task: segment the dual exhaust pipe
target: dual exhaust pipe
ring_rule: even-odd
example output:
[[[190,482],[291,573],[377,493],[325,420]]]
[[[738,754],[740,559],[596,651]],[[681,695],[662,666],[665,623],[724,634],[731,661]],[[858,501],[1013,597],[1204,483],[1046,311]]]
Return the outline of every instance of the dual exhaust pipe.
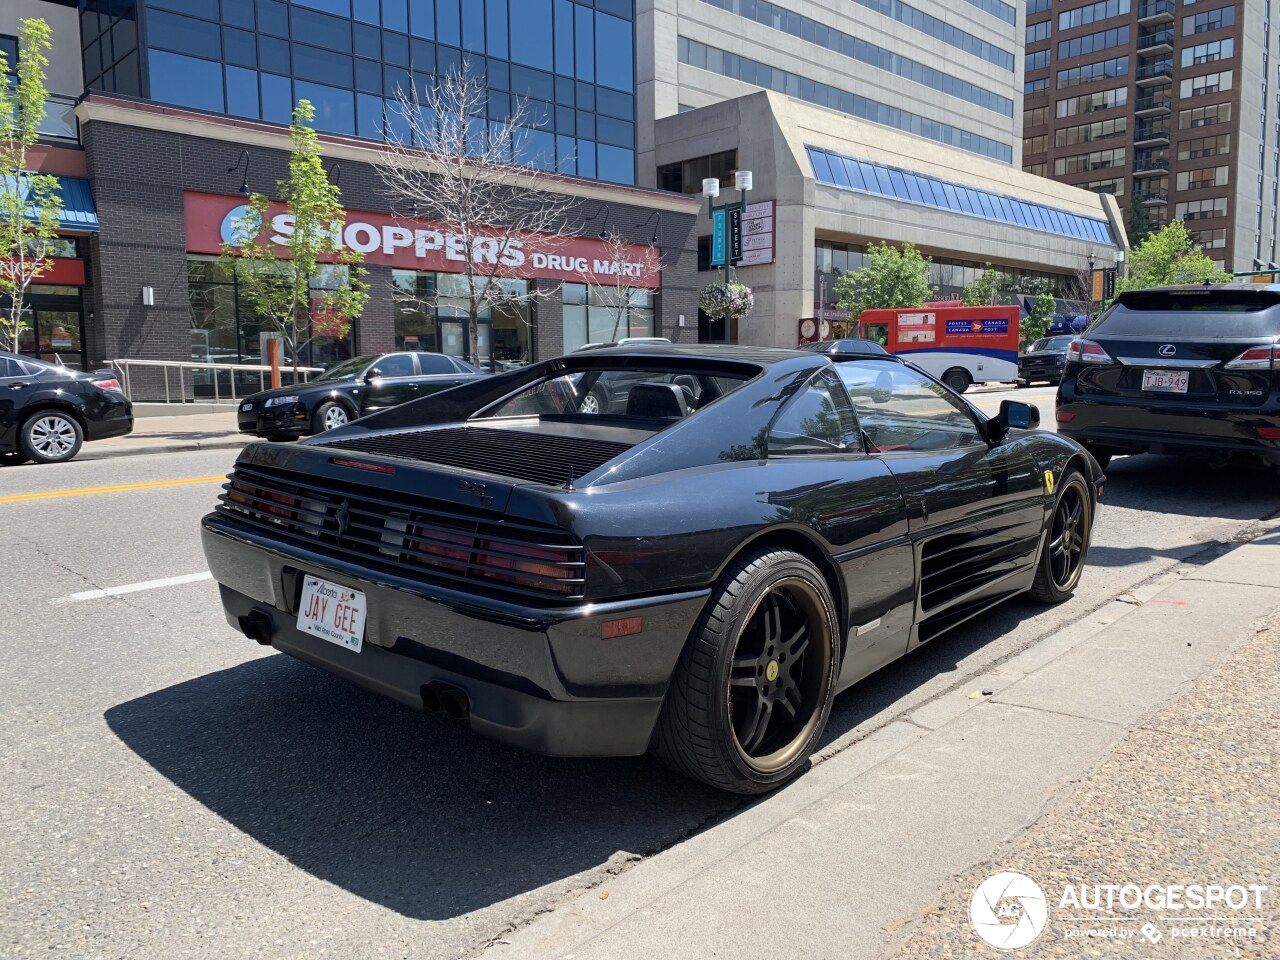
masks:
[[[442,713],[452,719],[463,720],[469,717],[470,704],[468,695],[462,689],[437,681],[432,681],[422,687],[421,694],[424,711],[432,713]]]

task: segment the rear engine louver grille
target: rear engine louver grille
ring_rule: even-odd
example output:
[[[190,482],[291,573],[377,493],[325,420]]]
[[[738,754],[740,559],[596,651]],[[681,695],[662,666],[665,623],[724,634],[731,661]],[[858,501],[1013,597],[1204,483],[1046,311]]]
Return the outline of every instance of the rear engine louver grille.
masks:
[[[503,429],[463,427],[416,431],[339,440],[320,445],[325,447],[456,467],[505,477],[555,485],[578,479],[629,449],[631,444]]]
[[[405,499],[354,485],[285,474],[274,469],[238,466],[224,487],[217,510],[249,528],[283,542],[407,579],[448,584],[510,594],[524,599],[569,600],[583,596],[584,559],[582,546],[565,532],[522,521],[511,521],[424,499]]]

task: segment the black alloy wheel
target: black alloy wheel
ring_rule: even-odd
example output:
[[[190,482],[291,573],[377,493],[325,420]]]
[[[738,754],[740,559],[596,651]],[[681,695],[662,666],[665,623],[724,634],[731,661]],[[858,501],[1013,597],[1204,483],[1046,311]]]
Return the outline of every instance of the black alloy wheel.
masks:
[[[1063,475],[1032,591],[1032,595],[1043,602],[1058,603],[1070,597],[1078,584],[1086,562],[1091,536],[1093,506],[1088,487],[1083,477],[1078,471],[1070,470]]]
[[[736,643],[729,681],[729,708],[735,741],[743,759],[765,772],[776,772],[789,764],[806,741],[820,712],[825,678],[830,666],[830,642],[820,637],[814,644],[814,656],[808,656],[813,635],[822,631],[824,612],[822,602],[811,584],[799,579],[790,579],[775,584],[758,601]]]
[[[760,794],[785,783],[803,769],[828,719],[838,669],[837,618],[826,580],[807,558],[787,550],[764,550],[745,556],[725,573],[685,648],[670,685],[651,748],[659,760],[677,771],[729,792]]]

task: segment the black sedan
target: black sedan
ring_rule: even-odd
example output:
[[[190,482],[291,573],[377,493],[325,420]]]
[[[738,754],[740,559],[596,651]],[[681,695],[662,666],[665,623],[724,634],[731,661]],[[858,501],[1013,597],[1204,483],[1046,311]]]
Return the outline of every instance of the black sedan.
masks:
[[[1221,461],[1240,454],[1280,468],[1280,286],[1234,283],[1123,292],[1095,324],[1071,344],[1057,398],[1058,432],[1082,442],[1104,466],[1113,454],[1157,453],[1186,454]]]
[[[888,352],[885,347],[875,341],[861,338],[843,338],[834,340],[816,341],[802,345],[799,349],[836,356],[886,356]]]
[[[415,707],[467,720],[473,730],[532,750],[563,756],[637,755],[649,751],[677,770],[728,791],[762,793],[798,774],[821,735],[836,693],[1005,599],[1024,593],[1051,604],[1070,597],[1085,565],[1102,474],[1078,444],[1037,430],[1036,408],[1007,400],[990,420],[937,381],[893,357],[832,360],[812,352],[725,347],[647,346],[584,351],[460,387],[432,401],[405,405],[289,448],[258,444],[245,448],[201,534],[229,623],[245,635]],[[583,413],[582,404],[600,382],[630,379],[627,401],[617,413]]]
[[[1030,387],[1034,382],[1041,381],[1056,385],[1061,379],[1067,348],[1075,338],[1073,335],[1061,335],[1039,339],[1030,344],[1027,350],[1019,354],[1016,387]]]
[[[0,462],[13,464],[34,461],[41,463],[65,462],[75,457],[84,442],[125,435],[133,430],[132,405],[121,391],[119,383],[109,371],[85,373],[39,359],[0,351]]]
[[[364,415],[424,397],[484,376],[481,371],[461,360],[443,354],[423,352],[397,352],[388,354],[359,356],[332,367],[307,383],[265,391],[249,396],[240,404],[238,416],[239,431],[274,440],[285,440],[334,429]]]

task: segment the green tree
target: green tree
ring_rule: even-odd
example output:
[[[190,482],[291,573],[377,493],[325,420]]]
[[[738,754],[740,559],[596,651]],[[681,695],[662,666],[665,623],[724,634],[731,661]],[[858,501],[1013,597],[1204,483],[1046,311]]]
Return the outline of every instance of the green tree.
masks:
[[[223,260],[238,278],[240,293],[268,331],[279,334],[292,361],[296,378],[302,350],[316,336],[343,338],[349,333],[351,322],[360,316],[369,296],[361,254],[343,246],[341,238],[345,214],[338,186],[330,181],[322,163],[320,146],[312,126],[314,106],[304,98],[297,103],[290,128],[291,151],[287,178],[276,184],[286,219],[273,218],[268,214],[272,201],[262,194],[251,195],[245,215],[236,223],[236,243],[223,243]],[[277,224],[286,228],[277,234]]]
[[[1035,292],[1029,314],[1020,324],[1020,346],[1025,349],[1030,343],[1045,336],[1056,312],[1057,303],[1049,284],[1042,282]]]
[[[929,283],[930,258],[921,255],[912,243],[905,243],[901,250],[883,242],[869,246],[866,255],[867,265],[860,270],[843,273],[836,281],[835,290],[838,307],[849,310],[852,318],[856,319],[865,309],[906,308],[919,306],[934,295],[935,287]]]
[[[27,170],[28,150],[36,143],[45,113],[45,68],[48,63],[46,52],[52,47],[51,30],[43,19],[27,19],[20,22],[16,82],[9,82],[11,66],[0,52],[0,298],[9,301],[0,319],[0,348],[16,350],[25,327],[25,297],[28,287],[48,266],[59,227],[60,197],[57,177]]]
[[[1142,199],[1141,195],[1135,190],[1131,198],[1127,226],[1128,238],[1132,247],[1138,245],[1150,236],[1153,230],[1153,225],[1149,211]]]
[[[1182,221],[1174,220],[1134,248],[1130,254],[1128,275],[1118,280],[1117,289],[1121,291],[1174,284],[1193,284],[1208,281],[1219,282],[1230,278],[1191,239]]]
[[[1012,284],[1007,276],[995,270],[990,262],[986,262],[982,273],[971,284],[963,289],[963,301],[966,306],[980,306],[993,305],[1002,302],[1001,291],[1009,288]]]

